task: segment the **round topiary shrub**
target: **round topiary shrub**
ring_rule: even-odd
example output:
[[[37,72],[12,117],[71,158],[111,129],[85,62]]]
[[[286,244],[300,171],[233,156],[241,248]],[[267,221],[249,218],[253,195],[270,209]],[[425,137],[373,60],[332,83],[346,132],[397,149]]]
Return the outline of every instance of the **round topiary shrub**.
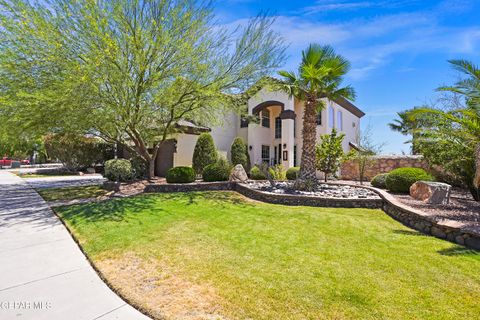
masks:
[[[386,185],[387,189],[393,192],[408,193],[411,185],[418,181],[422,180],[427,181],[433,181],[433,177],[428,173],[424,170],[420,168],[415,168],[407,167],[405,168],[398,168],[393,170],[387,175],[386,180]]]
[[[255,166],[251,168],[250,173],[250,178],[254,180],[266,180],[267,177],[266,176],[259,168],[258,166]]]
[[[220,181],[228,181],[230,173],[231,167],[229,163],[226,159],[222,158],[220,158],[216,163],[212,164],[209,165],[205,167],[202,174],[203,180],[207,182]]]
[[[388,175],[388,173],[377,174],[371,181],[371,184],[372,186],[377,188],[386,189],[386,179]]]
[[[202,133],[199,137],[196,143],[194,150],[192,161],[192,166],[194,170],[197,174],[202,174],[203,170],[207,165],[212,164],[216,162],[218,158],[218,154],[212,136],[208,133]]]
[[[300,171],[300,167],[292,167],[288,169],[286,173],[286,178],[289,180],[296,180],[298,176]]]
[[[107,179],[111,181],[115,181],[124,182],[132,179],[134,174],[132,165],[130,161],[125,159],[113,159],[105,162],[104,174]]]
[[[166,179],[168,183],[190,183],[195,181],[195,176],[196,176],[195,172],[192,167],[182,166],[177,166],[179,167],[175,167],[168,170],[166,175]]]

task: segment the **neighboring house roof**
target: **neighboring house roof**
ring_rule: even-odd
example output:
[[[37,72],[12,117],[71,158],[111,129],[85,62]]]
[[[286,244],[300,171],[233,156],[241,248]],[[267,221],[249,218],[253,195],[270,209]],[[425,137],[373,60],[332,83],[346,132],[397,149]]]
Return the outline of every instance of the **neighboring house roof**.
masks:
[[[194,124],[195,123],[185,120],[180,120],[176,123],[176,127],[182,131],[183,133],[192,134],[199,134],[203,132],[210,132],[211,130],[210,128]]]
[[[357,107],[351,102],[344,98],[339,98],[334,100],[337,104],[341,106],[356,116],[360,118],[362,118],[365,114],[364,112]]]

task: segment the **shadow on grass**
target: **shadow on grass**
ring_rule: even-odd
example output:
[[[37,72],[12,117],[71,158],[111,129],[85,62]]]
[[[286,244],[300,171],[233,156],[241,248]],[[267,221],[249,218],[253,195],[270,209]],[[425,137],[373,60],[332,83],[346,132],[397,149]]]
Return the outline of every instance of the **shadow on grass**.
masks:
[[[393,233],[398,234],[404,235],[417,236],[425,236],[425,235],[418,231],[412,230],[393,230]]]
[[[480,251],[479,251],[461,246],[456,245],[449,248],[440,250],[438,252],[439,254],[447,256],[460,256],[458,255],[465,256],[475,256],[480,258]]]
[[[246,201],[239,195],[233,192],[221,192],[214,191],[210,192],[190,192],[145,194],[133,197],[120,199],[113,199],[108,201],[58,208],[58,212],[63,218],[68,220],[75,225],[77,221],[97,222],[98,221],[128,221],[129,217],[134,217],[139,212],[145,210],[149,210],[157,212],[165,211],[161,204],[169,202],[179,206],[186,206],[195,205],[224,208],[232,205],[236,205],[244,207],[250,207],[254,205]]]

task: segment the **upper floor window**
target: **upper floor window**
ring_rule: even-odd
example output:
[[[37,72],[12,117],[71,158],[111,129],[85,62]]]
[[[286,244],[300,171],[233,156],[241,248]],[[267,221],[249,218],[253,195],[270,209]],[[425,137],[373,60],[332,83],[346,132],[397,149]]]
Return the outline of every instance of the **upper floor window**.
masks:
[[[267,109],[263,109],[261,112],[261,118],[262,126],[268,128],[270,128],[270,111]]]
[[[316,124],[318,125],[322,125],[322,110],[321,110],[317,113]]]
[[[334,128],[335,124],[334,118],[335,114],[334,109],[332,106],[329,106],[328,112],[329,120],[329,126],[330,128]]]
[[[341,131],[343,130],[343,120],[342,111],[338,110],[337,113],[337,129]]]
[[[280,117],[276,117],[278,118],[275,118],[275,138],[281,138],[282,128],[282,119]]]

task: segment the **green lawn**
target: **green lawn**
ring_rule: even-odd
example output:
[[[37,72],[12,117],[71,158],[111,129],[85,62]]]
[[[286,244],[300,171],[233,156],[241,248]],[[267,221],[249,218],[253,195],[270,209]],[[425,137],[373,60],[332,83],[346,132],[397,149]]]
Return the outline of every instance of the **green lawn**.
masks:
[[[76,187],[50,188],[48,189],[38,189],[37,192],[43,197],[45,201],[66,200],[80,199],[85,198],[91,198],[105,195],[109,192],[100,186],[78,186]]]
[[[22,178],[43,178],[54,177],[73,176],[78,176],[78,174],[76,174],[68,172],[61,172],[41,173],[27,173],[17,172],[13,172],[13,173]]]
[[[142,306],[158,317],[195,319],[184,314],[214,314],[233,319],[475,319],[480,313],[480,255],[457,245],[415,232],[393,220],[380,210],[294,207],[267,204],[245,200],[235,193],[223,192],[154,194],[78,206],[60,208],[58,212],[74,232],[88,255],[117,289],[134,303]],[[192,288],[194,298],[189,297],[185,287]]]

